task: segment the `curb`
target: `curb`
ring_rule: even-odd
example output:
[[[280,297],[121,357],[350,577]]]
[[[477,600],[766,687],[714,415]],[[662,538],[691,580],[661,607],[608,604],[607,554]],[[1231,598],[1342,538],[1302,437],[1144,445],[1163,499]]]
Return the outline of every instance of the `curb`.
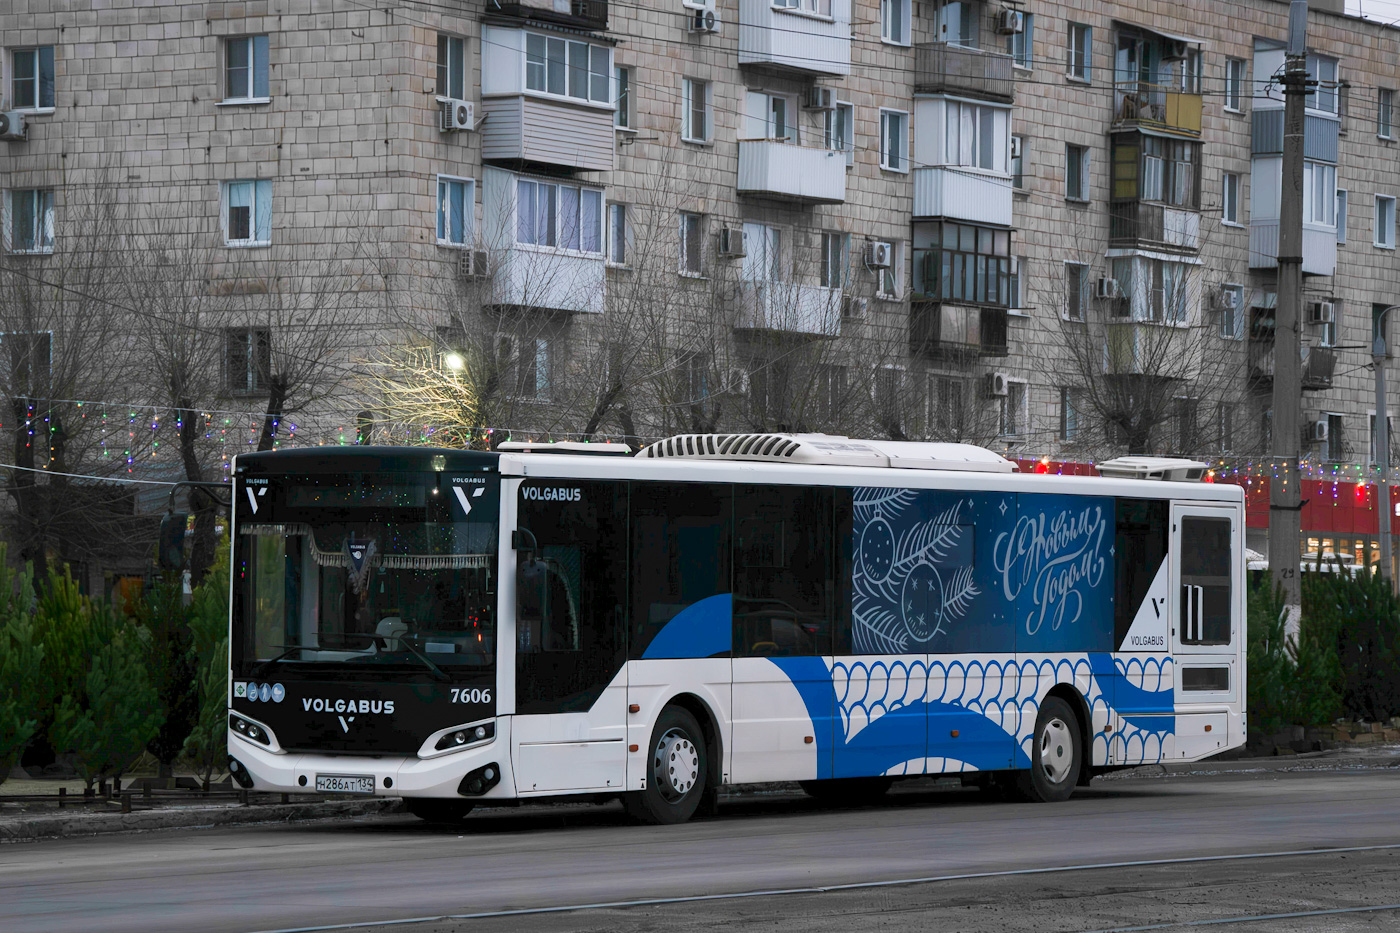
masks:
[[[175,828],[190,828],[258,822],[279,822],[352,817],[398,812],[403,808],[400,798],[383,797],[368,800],[330,801],[300,804],[209,807],[184,807],[119,814],[82,814],[48,815],[0,821],[0,844],[36,841],[41,839]]]

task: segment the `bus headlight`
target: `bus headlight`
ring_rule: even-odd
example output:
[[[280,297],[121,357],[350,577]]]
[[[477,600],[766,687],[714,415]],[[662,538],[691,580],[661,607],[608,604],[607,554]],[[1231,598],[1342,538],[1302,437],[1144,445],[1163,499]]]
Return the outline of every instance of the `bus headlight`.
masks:
[[[487,742],[495,737],[495,722],[488,722],[472,725],[461,726],[448,731],[437,740],[434,747],[436,751],[444,751],[453,750]]]
[[[230,728],[238,735],[268,747],[272,744],[270,735],[265,727],[234,714],[230,714],[229,721]]]

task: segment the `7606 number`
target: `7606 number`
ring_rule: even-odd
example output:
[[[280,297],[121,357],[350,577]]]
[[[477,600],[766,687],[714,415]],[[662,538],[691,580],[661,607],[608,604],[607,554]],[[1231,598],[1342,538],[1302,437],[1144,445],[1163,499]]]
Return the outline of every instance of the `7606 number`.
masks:
[[[451,688],[451,703],[462,703],[487,704],[491,703],[491,688]]]

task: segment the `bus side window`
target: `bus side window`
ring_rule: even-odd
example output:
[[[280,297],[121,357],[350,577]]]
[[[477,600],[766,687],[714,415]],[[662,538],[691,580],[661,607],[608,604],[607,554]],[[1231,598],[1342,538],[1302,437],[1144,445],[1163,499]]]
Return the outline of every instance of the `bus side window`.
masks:
[[[831,652],[832,600],[832,489],[783,486],[735,486],[735,509],[733,650],[735,656],[822,656]]]
[[[1115,631],[1114,644],[1117,650],[1125,650],[1124,642],[1142,604],[1166,556],[1168,548],[1168,519],[1169,503],[1165,500],[1122,498],[1115,502],[1115,540],[1114,544],[1115,582],[1114,603]]]

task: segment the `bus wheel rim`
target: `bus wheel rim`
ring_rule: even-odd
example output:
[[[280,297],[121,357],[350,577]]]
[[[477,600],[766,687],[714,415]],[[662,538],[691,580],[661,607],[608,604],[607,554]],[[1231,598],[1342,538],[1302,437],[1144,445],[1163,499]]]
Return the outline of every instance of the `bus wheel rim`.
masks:
[[[693,788],[698,780],[700,763],[698,749],[684,732],[674,729],[665,733],[657,743],[653,761],[656,783],[663,796],[673,802],[682,798]]]
[[[1048,721],[1042,729],[1039,742],[1040,766],[1046,778],[1053,784],[1059,784],[1067,778],[1072,767],[1074,751],[1072,743],[1072,734],[1067,724],[1058,717]]]

